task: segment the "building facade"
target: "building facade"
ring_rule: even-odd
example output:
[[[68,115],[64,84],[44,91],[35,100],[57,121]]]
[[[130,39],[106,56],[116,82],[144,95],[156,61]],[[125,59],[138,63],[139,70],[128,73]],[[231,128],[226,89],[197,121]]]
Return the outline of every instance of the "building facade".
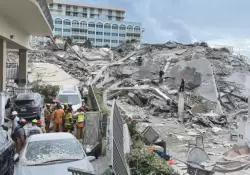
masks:
[[[54,25],[53,36],[71,37],[74,43],[82,45],[88,38],[94,46],[101,47],[107,45],[110,47],[116,47],[127,40],[134,40],[141,41],[143,29],[141,27],[141,23],[133,22],[128,22],[124,21],[125,11],[124,9],[108,7],[92,5],[80,3],[74,3],[66,2],[58,0],[53,0],[53,2],[49,4],[49,8],[53,19]]]

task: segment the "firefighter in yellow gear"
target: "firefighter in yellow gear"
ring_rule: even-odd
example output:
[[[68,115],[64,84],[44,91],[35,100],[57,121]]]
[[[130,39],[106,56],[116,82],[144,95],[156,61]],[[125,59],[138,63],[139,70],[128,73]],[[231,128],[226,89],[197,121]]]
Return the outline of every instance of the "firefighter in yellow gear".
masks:
[[[76,130],[77,128],[76,137],[78,139],[82,139],[83,135],[84,122],[85,118],[84,114],[83,109],[79,108],[75,114],[74,115],[76,119]]]
[[[52,115],[51,105],[50,104],[46,104],[46,108],[44,112],[45,114],[45,128],[48,133],[50,128],[50,123],[53,113]]]
[[[71,133],[72,131],[73,122],[72,113],[71,109],[69,109],[65,112],[64,127],[64,128],[66,132]]]

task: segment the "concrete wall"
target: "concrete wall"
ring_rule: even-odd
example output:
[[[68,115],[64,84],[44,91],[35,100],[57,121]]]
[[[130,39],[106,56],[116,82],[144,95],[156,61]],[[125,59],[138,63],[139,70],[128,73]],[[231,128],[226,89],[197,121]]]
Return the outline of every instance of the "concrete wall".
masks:
[[[0,33],[0,37],[6,39],[8,48],[17,49],[29,48],[29,35],[36,35],[40,36],[47,35],[52,35],[52,30],[40,6],[36,0],[23,0],[19,1],[13,0],[0,0],[0,22],[1,26]]]

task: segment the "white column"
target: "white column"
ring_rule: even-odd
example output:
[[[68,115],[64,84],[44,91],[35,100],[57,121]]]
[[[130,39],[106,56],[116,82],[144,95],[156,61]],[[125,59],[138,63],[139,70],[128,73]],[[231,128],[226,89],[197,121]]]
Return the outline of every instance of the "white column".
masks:
[[[28,57],[27,50],[23,49],[19,49],[19,85],[23,87],[25,87],[27,83],[27,77],[28,61]]]
[[[4,92],[6,88],[6,55],[7,57],[6,48],[6,41],[1,39],[0,40],[0,92]]]
[[[0,125],[4,124],[5,110],[5,95],[4,93],[6,89],[6,55],[7,57],[6,48],[6,41],[1,39],[0,40]]]

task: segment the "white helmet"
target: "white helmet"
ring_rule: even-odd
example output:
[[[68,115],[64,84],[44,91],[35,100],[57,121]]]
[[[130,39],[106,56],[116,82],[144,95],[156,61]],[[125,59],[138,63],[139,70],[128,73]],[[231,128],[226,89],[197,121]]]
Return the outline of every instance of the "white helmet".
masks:
[[[11,115],[16,115],[19,114],[15,111],[13,111]]]

